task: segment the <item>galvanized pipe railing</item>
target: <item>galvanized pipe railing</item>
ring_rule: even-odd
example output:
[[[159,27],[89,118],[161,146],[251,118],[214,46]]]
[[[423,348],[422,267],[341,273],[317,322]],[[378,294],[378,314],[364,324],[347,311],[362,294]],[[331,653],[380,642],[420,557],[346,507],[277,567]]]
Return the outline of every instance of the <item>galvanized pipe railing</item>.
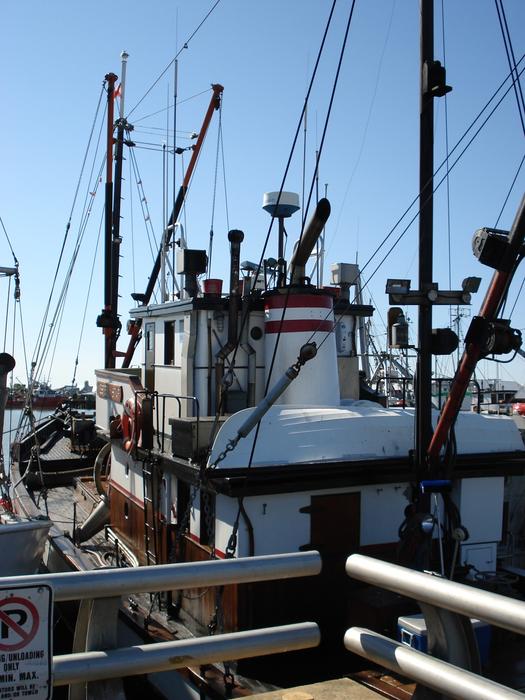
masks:
[[[346,632],[344,640],[345,646],[348,650],[404,676],[408,677],[425,686],[444,694],[448,697],[464,700],[523,700],[523,694],[441,660],[435,658],[369,630],[358,628],[351,628]]]
[[[493,625],[521,634],[525,634],[525,606],[524,602],[431,575],[416,571],[358,554],[353,554],[346,561],[346,572],[351,577],[395,592],[427,604],[437,606],[468,617],[481,619]]]
[[[218,586],[231,584],[293,578],[318,574],[321,570],[321,559],[319,553],[313,551],[286,554],[261,556],[223,560],[211,560],[202,562],[170,564],[121,569],[101,569],[90,571],[58,573],[40,575],[4,577],[0,579],[0,587],[27,586],[46,584],[52,586],[55,601],[65,601],[114,597],[132,593],[146,593],[191,588]]]
[[[267,628],[194,639],[189,639],[100,651],[86,652],[54,657],[53,662],[54,685],[58,686],[133,675],[172,670],[189,666],[209,664],[229,659],[238,659],[291,651],[317,646],[320,640],[319,627],[313,621],[272,628]]]

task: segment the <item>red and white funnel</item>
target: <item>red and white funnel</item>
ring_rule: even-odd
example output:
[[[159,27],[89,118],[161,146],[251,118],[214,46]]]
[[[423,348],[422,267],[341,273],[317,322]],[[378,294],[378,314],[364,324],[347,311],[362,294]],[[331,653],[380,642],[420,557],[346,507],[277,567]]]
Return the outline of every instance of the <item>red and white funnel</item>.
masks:
[[[299,376],[281,396],[279,403],[288,405],[327,406],[338,406],[340,402],[339,381],[334,329],[333,296],[312,289],[277,289],[265,296],[265,379],[270,388],[297,359],[301,346],[308,342],[316,342],[318,349],[317,357],[303,367]],[[276,345],[275,359],[272,366],[272,361]],[[268,381],[271,367],[271,376]]]

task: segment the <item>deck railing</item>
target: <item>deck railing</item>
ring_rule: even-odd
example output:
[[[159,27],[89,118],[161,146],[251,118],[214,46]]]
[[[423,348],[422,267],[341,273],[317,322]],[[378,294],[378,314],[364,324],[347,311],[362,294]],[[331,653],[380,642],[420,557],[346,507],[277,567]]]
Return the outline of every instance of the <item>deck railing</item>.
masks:
[[[423,653],[369,630],[355,627],[346,632],[344,642],[347,649],[393,671],[408,677],[446,697],[468,700],[502,700],[524,698],[523,694],[480,676],[479,656],[469,618],[476,618],[519,634],[525,635],[525,602],[444,579],[438,576],[412,570],[355,553],[346,561],[346,572],[351,577],[414,599],[419,602],[427,625],[429,650],[434,656]]]

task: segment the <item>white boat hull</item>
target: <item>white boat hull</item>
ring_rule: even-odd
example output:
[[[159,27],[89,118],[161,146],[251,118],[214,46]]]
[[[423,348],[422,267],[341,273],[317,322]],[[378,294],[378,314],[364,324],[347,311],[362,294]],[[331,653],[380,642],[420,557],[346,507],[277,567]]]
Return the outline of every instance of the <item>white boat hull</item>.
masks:
[[[37,572],[42,559],[48,533],[52,522],[44,518],[40,519],[24,518],[11,514],[1,515],[0,532],[0,577],[38,573]]]

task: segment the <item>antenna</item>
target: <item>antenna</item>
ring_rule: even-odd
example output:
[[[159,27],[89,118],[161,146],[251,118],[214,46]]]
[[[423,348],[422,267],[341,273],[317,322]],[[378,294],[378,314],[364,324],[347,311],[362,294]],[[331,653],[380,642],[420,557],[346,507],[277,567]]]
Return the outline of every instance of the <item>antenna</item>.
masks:
[[[284,285],[286,267],[284,257],[284,237],[286,233],[284,225],[284,219],[290,217],[300,209],[299,196],[297,193],[281,191],[282,192],[268,192],[263,195],[263,209],[273,217],[278,219],[279,225],[278,252],[278,269],[277,286],[280,287]]]

